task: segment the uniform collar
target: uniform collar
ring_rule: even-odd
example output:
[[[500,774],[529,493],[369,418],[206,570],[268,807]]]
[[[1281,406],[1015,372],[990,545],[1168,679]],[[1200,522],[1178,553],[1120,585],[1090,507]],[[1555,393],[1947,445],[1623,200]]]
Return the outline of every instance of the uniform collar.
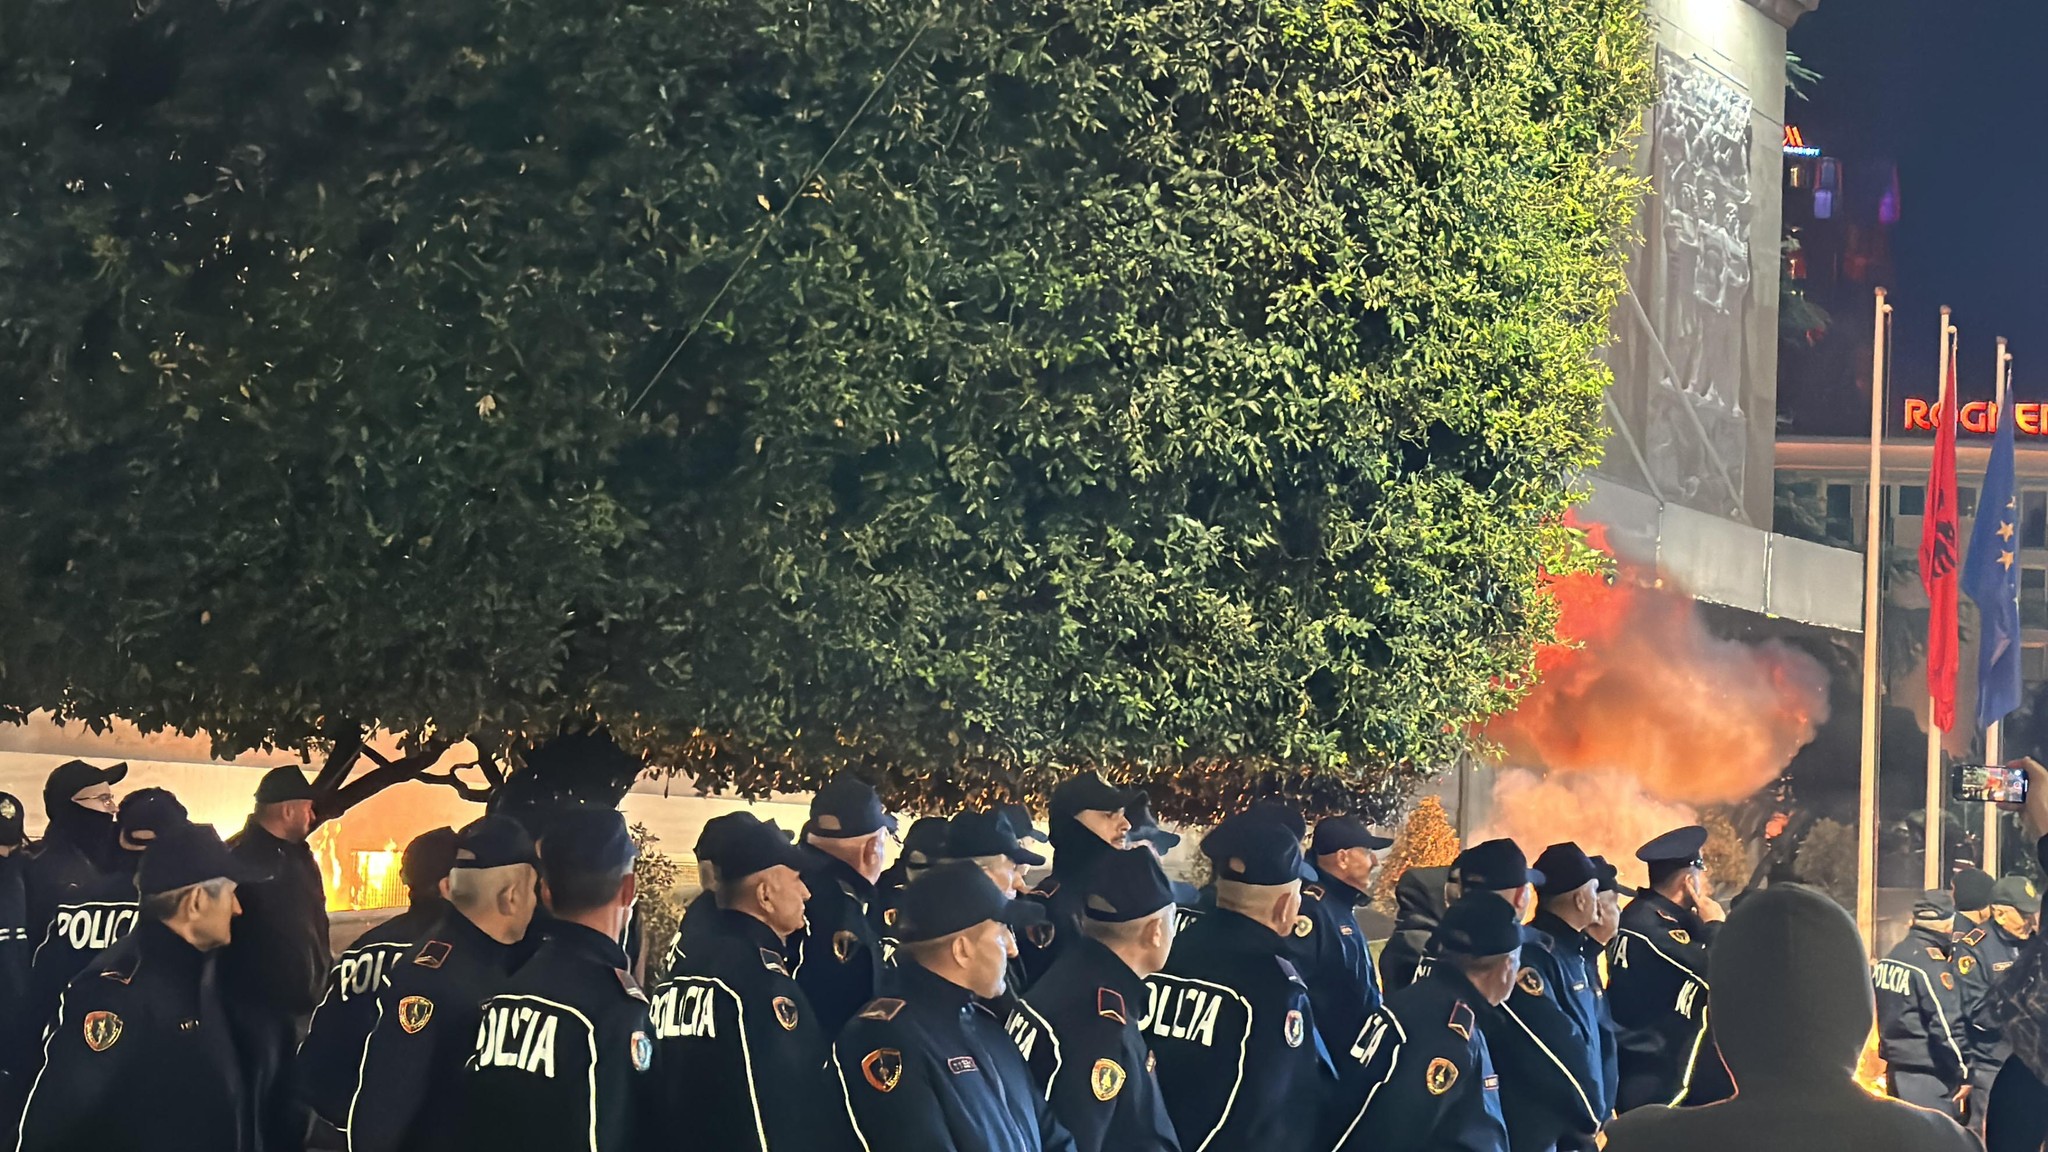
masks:
[[[1315,870],[1318,877],[1317,883],[1321,885],[1327,894],[1335,897],[1338,904],[1354,908],[1365,901],[1365,894],[1347,883],[1334,877],[1317,864]]]
[[[1559,917],[1547,910],[1540,910],[1532,920],[1529,926],[1556,942],[1575,942],[1584,935],[1583,930],[1574,929]]]
[[[1099,941],[1079,932],[1074,942],[1069,945],[1068,951],[1083,968],[1084,973],[1100,986],[1121,995],[1126,1005],[1144,1006],[1148,1001],[1149,992],[1145,983],[1120,956]]]
[[[612,968],[624,970],[629,968],[628,958],[619,942],[592,928],[575,922],[557,919],[548,930],[548,939],[563,948]]]
[[[718,925],[722,933],[758,948],[778,952],[782,950],[783,942],[769,926],[758,918],[743,911],[722,908],[716,909]]]
[[[2028,943],[2031,938],[2023,938],[2013,935],[1996,922],[1995,918],[1987,919],[1985,926],[1991,929],[1994,934],[2008,946],[2015,949],[2019,948]]]
[[[442,937],[466,950],[472,949],[495,962],[520,949],[520,944],[505,944],[485,932],[467,917],[460,909],[450,905],[447,913],[428,935]]]
[[[913,1008],[942,1015],[959,1015],[974,1004],[975,998],[972,992],[932,972],[904,953],[900,958],[900,966],[896,971],[894,983],[905,1003]]]
[[[1212,925],[1210,931],[1222,946],[1236,951],[1280,955],[1285,945],[1285,939],[1267,927],[1236,911],[1219,907],[1203,917],[1201,924]]]
[[[1439,957],[1433,961],[1428,979],[1441,982],[1455,990],[1461,999],[1476,1011],[1491,1007],[1461,969]]]
[[[1954,941],[1953,933],[1948,932],[1940,932],[1930,927],[1919,924],[1914,924],[1909,927],[1911,932],[1941,945],[1946,952],[1952,946]]]
[[[144,965],[167,972],[175,978],[186,977],[196,980],[207,959],[207,954],[196,948],[161,921],[145,916],[134,930],[139,956],[137,971]]]
[[[1695,913],[1653,889],[1647,888],[1640,890],[1637,900],[1673,919],[1690,924],[1698,924],[1697,917]]]
[[[807,843],[801,846],[801,851],[810,857],[810,864],[802,870],[805,876],[825,875],[835,882],[849,889],[858,899],[865,900],[872,898],[875,885],[843,861]]]

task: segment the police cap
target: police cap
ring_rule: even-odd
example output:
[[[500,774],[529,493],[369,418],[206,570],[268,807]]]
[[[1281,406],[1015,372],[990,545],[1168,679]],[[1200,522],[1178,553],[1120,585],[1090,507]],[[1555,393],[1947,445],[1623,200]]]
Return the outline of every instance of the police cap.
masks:
[[[284,765],[272,769],[263,776],[256,789],[255,800],[257,804],[271,804],[314,799],[315,793],[311,784],[296,766]]]
[[[983,857],[1004,856],[1018,864],[1037,865],[1045,863],[1045,857],[1022,847],[1008,818],[997,812],[969,812],[955,815],[947,825],[945,856],[951,859],[970,859]]]
[[[813,796],[810,807],[809,833],[828,839],[853,839],[867,836],[884,829],[894,831],[898,822],[889,815],[873,787],[853,776],[842,774],[825,783]]]
[[[147,845],[137,872],[137,888],[141,896],[151,896],[218,879],[232,880],[239,884],[253,884],[269,879],[234,856],[211,826],[186,823],[167,828]]]
[[[1547,846],[1534,863],[1534,867],[1544,878],[1536,884],[1539,895],[1546,897],[1567,893],[1582,887],[1585,883],[1601,880],[1602,869],[1574,841]]]
[[[1520,947],[1525,939],[1514,906],[1489,890],[1465,895],[1447,909],[1429,942],[1437,953],[1468,957],[1486,957],[1504,955]]]
[[[1062,780],[1052,791],[1049,802],[1050,816],[1055,820],[1070,818],[1083,811],[1122,812],[1142,794],[1134,790],[1118,789],[1104,781],[1098,773],[1086,772]]]
[[[1911,912],[1915,921],[1941,921],[1953,919],[1956,909],[1950,894],[1942,890],[1926,890],[1916,901]]]
[[[1981,911],[1990,905],[1995,881],[1988,873],[1980,869],[1972,867],[1959,871],[1951,882],[1956,906],[1959,911]]]
[[[524,827],[510,817],[499,815],[486,815],[465,826],[459,833],[459,840],[451,864],[451,869],[490,869],[521,864],[538,865],[538,857],[533,840]]]
[[[1303,860],[1299,838],[1285,825],[1254,809],[1225,819],[1203,838],[1200,850],[1214,862],[1215,879],[1261,886],[1277,886],[1296,880],[1314,880],[1315,874]]]
[[[1598,870],[1599,888],[1601,892],[1619,892],[1623,889],[1619,882],[1619,870],[1603,856],[1595,855],[1590,858]]]
[[[1349,815],[1327,818],[1317,823],[1312,842],[1312,853],[1317,856],[1328,855],[1351,848],[1361,848],[1377,851],[1389,848],[1394,843],[1391,838],[1373,834],[1363,819]]]
[[[57,804],[68,801],[80,791],[103,784],[110,785],[120,782],[128,773],[128,765],[124,762],[102,768],[80,760],[71,760],[52,770],[45,783],[43,793],[46,810]]]
[[[1009,803],[998,806],[996,811],[1006,818],[1019,841],[1036,841],[1040,843],[1049,842],[1046,833],[1035,827],[1029,809],[1021,803]]]
[[[1247,810],[1247,814],[1273,822],[1289,830],[1297,842],[1307,837],[1307,822],[1300,807],[1289,801],[1277,798],[1265,798],[1253,802]]]
[[[174,794],[163,788],[150,787],[136,790],[123,798],[119,807],[117,821],[120,830],[137,843],[188,821],[188,811]]]
[[[404,849],[401,865],[401,878],[408,889],[430,891],[437,889],[439,882],[447,876],[454,863],[461,837],[453,828],[443,826],[422,833],[411,840]]]
[[[697,853],[700,859],[708,859],[715,865],[721,881],[738,880],[780,865],[801,871],[806,859],[792,841],[792,835],[773,821],[763,821],[749,812],[739,811],[716,817],[707,822],[698,842]]]
[[[614,809],[579,807],[560,811],[549,820],[539,841],[538,854],[549,875],[603,875],[623,872],[636,858],[639,852],[632,841],[623,815]]]
[[[1016,928],[1043,921],[1046,915],[1038,902],[1014,900],[1001,891],[982,869],[966,860],[938,862],[904,887],[898,904],[897,935],[905,944],[940,939],[994,919]]]
[[[924,867],[944,857],[948,831],[948,821],[942,817],[921,817],[912,824],[902,840],[901,861],[913,867]]]
[[[0,792],[0,846],[13,846],[21,844],[25,839],[25,815],[23,806],[19,798],[10,793]]]
[[[1647,864],[1650,881],[1654,885],[1676,872],[1693,867],[1704,867],[1703,849],[1708,837],[1707,829],[1697,824],[1666,832],[1641,846],[1636,853],[1636,858]]]
[[[2024,914],[2032,914],[2040,910],[2040,898],[2037,890],[2028,878],[2018,875],[2008,875],[1996,881],[1989,901],[1991,905],[2011,907]]]
[[[1132,843],[1149,842],[1163,855],[1179,845],[1183,838],[1180,834],[1162,828],[1153,813],[1149,795],[1139,790],[1135,800],[1124,810],[1131,823],[1127,838]]]
[[[1469,892],[1494,892],[1520,888],[1527,884],[1542,884],[1546,878],[1543,873],[1529,867],[1527,856],[1512,839],[1500,838],[1483,842],[1463,851],[1455,862],[1463,889]]]
[[[1089,870],[1083,882],[1085,916],[1090,920],[1117,923],[1143,919],[1177,903],[1175,891],[1154,853],[1142,850],[1103,853]]]

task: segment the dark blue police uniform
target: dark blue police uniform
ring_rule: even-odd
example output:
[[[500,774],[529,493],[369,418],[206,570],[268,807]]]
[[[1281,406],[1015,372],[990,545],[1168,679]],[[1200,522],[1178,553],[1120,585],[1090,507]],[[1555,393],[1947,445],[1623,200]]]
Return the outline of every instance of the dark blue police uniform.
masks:
[[[1954,1116],[1952,1098],[1970,1079],[1961,1041],[1962,997],[1952,964],[1953,934],[1933,922],[1952,920],[1955,909],[1946,891],[1925,892],[1915,908],[1915,922],[1897,946],[1876,965],[1873,974],[1877,1010],[1879,1051],[1886,1064],[1892,1096]]]

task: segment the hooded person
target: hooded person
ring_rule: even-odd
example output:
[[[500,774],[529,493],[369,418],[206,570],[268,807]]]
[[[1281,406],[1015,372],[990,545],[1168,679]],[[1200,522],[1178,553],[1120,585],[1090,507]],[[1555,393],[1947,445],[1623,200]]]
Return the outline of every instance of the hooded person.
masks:
[[[123,763],[103,768],[75,759],[53,769],[44,786],[42,797],[48,822],[43,837],[35,847],[25,878],[31,939],[40,939],[55,913],[56,906],[78,891],[95,887],[108,876],[133,870],[120,845],[113,786],[125,778],[129,767]]]
[[[1049,798],[1048,839],[1054,851],[1052,870],[1035,889],[1021,897],[1040,904],[1047,912],[1043,921],[1026,926],[1018,942],[1019,965],[1032,983],[1049,970],[1069,937],[1078,933],[1083,907],[1078,882],[1104,854],[1130,847],[1129,836],[1132,823],[1125,810],[1139,799],[1141,793],[1114,787],[1092,771],[1061,781]]]
[[[1753,1152],[1966,1152],[1979,1147],[1975,1139],[1946,1116],[1867,1091],[1855,1078],[1864,1044],[1876,1022],[1873,989],[1861,939],[1850,916],[1817,889],[1786,884],[1758,892],[1728,919],[1709,958],[1716,1036],[1738,1094],[1711,1107],[1681,1109],[1656,1104],[1633,1110],[1611,1123],[1607,1131],[1609,1152],[1719,1152],[1738,1148]]]
[[[1452,883],[1452,867],[1409,868],[1395,886],[1396,925],[1379,958],[1379,973],[1383,988],[1388,991],[1406,986],[1414,981],[1416,972],[1447,905],[1446,896]]]

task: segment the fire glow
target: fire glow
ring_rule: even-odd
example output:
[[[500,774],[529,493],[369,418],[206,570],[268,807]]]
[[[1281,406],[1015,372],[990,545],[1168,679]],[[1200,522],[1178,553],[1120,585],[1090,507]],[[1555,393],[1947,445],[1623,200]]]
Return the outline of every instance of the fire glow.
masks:
[[[1814,658],[1783,642],[1746,643],[1713,635],[1690,598],[1653,584],[1647,574],[1619,564],[1612,580],[1598,573],[1557,578],[1549,587],[1561,610],[1559,634],[1569,642],[1537,653],[1538,682],[1515,711],[1496,718],[1485,731],[1506,753],[1494,783],[1492,819],[1480,837],[1511,836],[1532,854],[1548,844],[1570,839],[1631,871],[1634,849],[1653,835],[1694,820],[1700,807],[1742,801],[1774,781],[1827,718],[1827,674]],[[1609,552],[1599,525],[1589,527],[1589,544]]]
[[[437,826],[460,827],[482,813],[479,807],[438,786],[406,784],[375,795],[317,828],[308,842],[323,875],[329,912],[400,908],[409,902],[402,875],[402,849],[414,837]]]

